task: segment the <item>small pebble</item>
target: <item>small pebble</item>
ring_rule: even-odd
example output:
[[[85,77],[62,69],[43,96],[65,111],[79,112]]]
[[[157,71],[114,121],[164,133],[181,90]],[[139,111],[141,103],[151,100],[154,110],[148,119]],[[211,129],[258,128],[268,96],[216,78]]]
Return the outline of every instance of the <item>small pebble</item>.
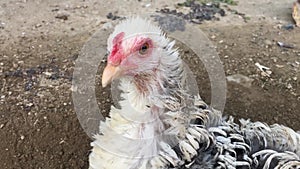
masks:
[[[145,7],[147,8],[151,6],[150,2],[149,4],[146,4]]]
[[[53,74],[50,72],[44,72],[45,75],[50,76]]]
[[[33,106],[35,104],[31,103],[27,103],[26,106],[29,107]]]
[[[267,40],[264,41],[265,44],[269,46],[273,45],[272,44],[272,41],[271,41],[267,39]]]
[[[58,143],[60,144],[65,143],[65,140],[62,140]]]

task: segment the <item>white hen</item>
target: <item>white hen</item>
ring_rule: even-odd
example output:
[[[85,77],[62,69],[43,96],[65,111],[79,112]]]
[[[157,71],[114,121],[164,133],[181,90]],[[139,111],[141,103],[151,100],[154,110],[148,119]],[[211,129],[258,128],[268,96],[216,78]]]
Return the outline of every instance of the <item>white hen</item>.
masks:
[[[276,126],[270,127],[261,123],[252,123],[248,121],[242,121],[241,127],[234,123],[232,117],[228,121],[222,120],[221,113],[208,107],[199,96],[190,96],[186,90],[186,73],[178,53],[173,47],[175,43],[167,38],[160,28],[140,18],[132,18],[119,23],[108,39],[108,62],[102,77],[102,83],[104,87],[117,78],[121,79],[120,86],[123,100],[119,102],[120,108],[111,107],[110,116],[100,127],[100,134],[95,136],[95,141],[91,144],[93,148],[89,157],[90,169],[131,169],[139,168],[143,169],[150,168],[258,168],[262,167],[269,168],[276,166],[288,167],[299,164],[300,136],[290,129],[282,126]],[[281,140],[284,144],[276,143]],[[264,149],[274,149],[269,151]],[[274,164],[273,159],[277,160]]]

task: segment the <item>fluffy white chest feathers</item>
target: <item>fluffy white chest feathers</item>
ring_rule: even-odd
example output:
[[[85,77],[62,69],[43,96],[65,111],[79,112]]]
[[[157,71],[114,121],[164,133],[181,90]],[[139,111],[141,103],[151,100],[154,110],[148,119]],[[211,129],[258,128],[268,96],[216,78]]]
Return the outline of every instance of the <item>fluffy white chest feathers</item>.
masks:
[[[158,144],[160,140],[160,136],[164,129],[163,123],[159,118],[160,113],[161,113],[159,108],[154,108],[151,104],[148,98],[138,93],[137,89],[131,84],[132,82],[123,79],[120,86],[123,92],[121,95],[123,100],[119,102],[121,108],[118,109],[113,106],[111,107],[110,118],[107,118],[106,121],[101,123],[100,130],[101,135],[95,135],[96,140],[92,143],[93,149],[90,155],[90,168],[101,168],[105,169],[122,168],[136,168],[145,166],[149,158],[157,155],[158,151]]]

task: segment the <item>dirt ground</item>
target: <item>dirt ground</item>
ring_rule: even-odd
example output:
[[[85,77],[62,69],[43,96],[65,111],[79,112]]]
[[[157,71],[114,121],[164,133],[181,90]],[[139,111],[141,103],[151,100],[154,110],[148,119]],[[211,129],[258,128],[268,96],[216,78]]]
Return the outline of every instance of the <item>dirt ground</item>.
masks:
[[[88,137],[79,124],[72,102],[71,92],[72,74],[75,62],[83,45],[95,31],[104,26],[109,28],[111,20],[105,17],[110,11],[120,16],[153,12],[164,7],[175,8],[176,2],[171,0],[165,1],[133,1],[129,0],[123,1],[84,1],[68,0],[64,1],[52,0],[1,0],[0,5],[0,117],[0,160],[1,168],[10,169],[20,169],[43,168],[47,169],[68,168],[88,168],[88,155],[91,148],[89,144],[92,140]],[[229,6],[229,7],[247,15],[247,20],[239,15],[229,12],[226,6],[226,16],[217,21],[207,21],[200,25],[195,25],[203,30],[213,43],[224,65],[224,70],[229,80],[227,84],[227,100],[224,114],[233,115],[236,119],[243,118],[249,118],[253,121],[262,121],[269,124],[276,123],[286,125],[296,130],[300,130],[300,28],[287,30],[282,27],[293,22],[291,18],[292,0],[278,1],[265,1],[254,0],[246,2],[239,2],[239,6]],[[198,82],[201,95],[206,101],[210,103],[210,84],[205,70],[193,62],[192,70],[198,78]],[[110,103],[109,90],[96,92],[100,106],[105,108],[107,113]],[[264,73],[258,69],[255,62],[270,68],[270,75]],[[277,41],[295,46],[291,49],[277,46]],[[231,81],[238,74],[247,80],[239,82]],[[180,53],[185,54],[187,49],[183,48]],[[103,63],[99,69],[103,68]],[[97,83],[100,86],[99,79]],[[147,6],[150,2],[151,6]]]

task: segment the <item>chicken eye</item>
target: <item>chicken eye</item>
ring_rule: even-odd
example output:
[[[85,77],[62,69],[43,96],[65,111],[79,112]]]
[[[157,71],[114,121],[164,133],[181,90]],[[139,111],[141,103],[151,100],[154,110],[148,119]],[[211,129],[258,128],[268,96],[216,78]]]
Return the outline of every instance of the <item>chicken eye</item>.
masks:
[[[144,55],[148,52],[149,46],[149,44],[148,43],[144,43],[139,50],[139,54]]]

